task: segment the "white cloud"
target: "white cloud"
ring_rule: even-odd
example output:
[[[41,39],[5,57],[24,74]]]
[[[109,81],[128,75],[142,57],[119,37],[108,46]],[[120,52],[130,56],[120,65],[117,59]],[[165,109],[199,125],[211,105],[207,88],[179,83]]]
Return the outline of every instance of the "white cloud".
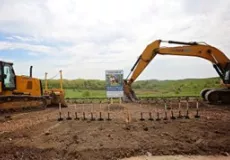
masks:
[[[15,63],[18,73],[27,73],[26,69],[30,64],[34,65],[34,75],[40,77],[47,71],[50,73],[55,73],[62,69],[65,78],[95,78],[104,79],[104,71],[107,69],[124,69],[126,76],[138,57],[149,43],[157,39],[185,41],[204,41],[220,49],[229,56],[229,44],[230,38],[227,36],[230,32],[230,0],[221,1],[207,0],[202,1],[170,0],[172,1],[132,0],[123,1],[119,0],[113,1],[100,0],[96,1],[90,0],[79,1],[69,0],[64,1],[60,0],[24,0],[20,1],[16,0],[2,0],[0,8],[0,33],[8,34],[7,41],[0,41],[0,50],[21,49],[27,50],[29,55],[35,58],[23,63]],[[210,63],[202,59],[187,57],[157,56],[137,79],[172,79],[190,77],[204,77],[217,76]]]
[[[9,49],[9,50],[18,49],[24,49],[30,51],[43,53],[52,54],[56,54],[54,53],[58,51],[58,49],[55,49],[57,48],[41,45],[33,45],[25,43],[9,42],[0,42],[0,50],[4,50]]]

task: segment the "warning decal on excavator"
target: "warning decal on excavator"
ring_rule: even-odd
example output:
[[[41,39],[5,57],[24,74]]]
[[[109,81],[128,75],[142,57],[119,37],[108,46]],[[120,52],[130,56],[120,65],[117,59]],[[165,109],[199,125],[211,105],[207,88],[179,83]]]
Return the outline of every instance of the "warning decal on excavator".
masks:
[[[190,49],[186,48],[171,48],[171,52],[190,52]]]
[[[118,97],[116,98],[123,97],[123,70],[107,70],[105,71],[106,75],[106,94],[108,98],[113,98]]]

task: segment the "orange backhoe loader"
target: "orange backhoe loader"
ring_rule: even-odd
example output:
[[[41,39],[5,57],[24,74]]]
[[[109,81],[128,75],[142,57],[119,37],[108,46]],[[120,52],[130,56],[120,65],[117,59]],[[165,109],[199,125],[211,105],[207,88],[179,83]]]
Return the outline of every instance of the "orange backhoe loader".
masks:
[[[30,68],[30,74],[29,76],[21,75],[16,75],[13,67],[13,63],[10,62],[0,61],[0,110],[1,112],[10,111],[8,110],[13,111],[28,109],[44,109],[53,102],[52,98],[53,99],[51,94],[44,94],[42,84],[40,79],[34,78],[32,76],[32,65]]]
[[[160,40],[156,40],[149,44],[144,50],[135,63],[126,79],[124,81],[124,91],[125,99],[130,99],[128,100],[133,101],[137,99],[134,92],[131,87],[131,85],[137,78],[141,73],[157,54],[164,55],[188,56],[197,57],[205,59],[211,62],[214,68],[218,74],[221,79],[223,87],[217,89],[213,88],[209,88],[203,89],[200,93],[203,99],[213,104],[230,103],[230,61],[228,57],[224,53],[218,49],[212,46],[205,43],[191,42],[166,41]],[[165,43],[180,45],[175,47],[162,47],[159,45],[163,42],[167,42]],[[132,76],[129,78],[130,74]]]

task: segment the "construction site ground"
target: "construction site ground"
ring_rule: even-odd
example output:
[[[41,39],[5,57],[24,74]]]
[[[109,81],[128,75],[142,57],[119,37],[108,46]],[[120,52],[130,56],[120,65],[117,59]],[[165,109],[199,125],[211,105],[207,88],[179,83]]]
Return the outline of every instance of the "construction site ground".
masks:
[[[159,156],[168,155],[181,155],[192,156],[196,155],[207,156],[212,156],[212,158],[219,155],[219,159],[230,159],[230,106],[215,106],[200,104],[199,109],[200,118],[195,118],[196,110],[196,103],[191,103],[189,107],[189,113],[190,119],[171,119],[171,109],[167,109],[167,116],[168,120],[162,120],[165,116],[164,109],[164,104],[154,105],[156,104],[141,104],[128,103],[126,104],[113,104],[109,106],[106,104],[98,105],[100,104],[91,104],[79,105],[69,104],[69,108],[63,108],[62,113],[63,121],[58,121],[59,113],[59,108],[47,108],[46,110],[14,114],[7,118],[1,116],[0,129],[0,159],[40,159],[44,160],[65,159],[99,160],[116,159],[124,159],[137,156],[145,156],[145,158],[137,157],[132,159],[146,159],[146,157]],[[176,118],[178,115],[178,104],[174,103],[171,108]],[[186,103],[182,104],[182,115],[186,115]],[[156,111],[160,112],[161,121],[156,121]],[[68,110],[73,120],[66,120]],[[98,120],[100,110],[102,113],[103,122]],[[149,121],[149,112],[152,111],[153,121]],[[94,113],[95,122],[90,120],[91,116],[90,112]],[[75,117],[74,112],[78,112],[78,117],[81,120],[74,120]],[[141,121],[139,116],[142,111],[145,120]],[[110,114],[111,121],[107,120],[108,110]],[[84,111],[87,120],[82,120],[83,116]]]

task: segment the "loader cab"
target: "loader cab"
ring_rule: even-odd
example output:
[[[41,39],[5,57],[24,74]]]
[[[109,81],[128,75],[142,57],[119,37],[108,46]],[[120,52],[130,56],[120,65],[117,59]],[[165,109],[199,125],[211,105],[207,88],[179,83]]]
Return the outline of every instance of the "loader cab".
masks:
[[[4,90],[8,90],[10,91],[16,89],[16,77],[13,67],[13,63],[0,61],[0,81],[2,85],[1,88]]]

